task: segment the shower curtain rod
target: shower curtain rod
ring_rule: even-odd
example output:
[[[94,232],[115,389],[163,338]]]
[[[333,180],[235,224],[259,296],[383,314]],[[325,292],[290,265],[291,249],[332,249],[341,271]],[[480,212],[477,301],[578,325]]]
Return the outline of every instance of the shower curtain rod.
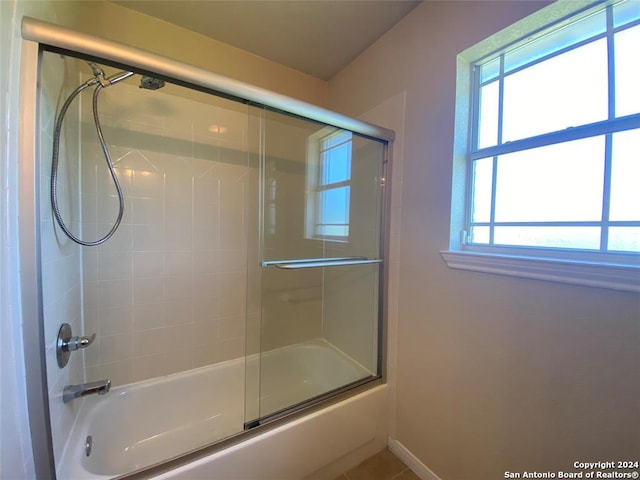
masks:
[[[367,123],[299,100],[217,74],[152,52],[76,31],[50,23],[28,17],[22,17],[22,35],[23,39],[66,50],[108,60],[158,74],[225,94],[347,130],[380,140],[393,141],[395,136],[394,131]]]

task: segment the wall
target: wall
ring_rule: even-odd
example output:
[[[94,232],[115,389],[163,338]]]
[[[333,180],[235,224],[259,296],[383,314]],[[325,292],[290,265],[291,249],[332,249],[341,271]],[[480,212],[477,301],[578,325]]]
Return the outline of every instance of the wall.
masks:
[[[189,64],[201,67],[216,73],[322,106],[326,104],[326,82],[293,69],[169,23],[106,1],[76,1],[71,3],[78,14],[75,21],[67,25],[74,29],[141,48],[173,58]]]
[[[77,70],[72,62],[66,62],[56,54],[43,57],[41,78],[39,138],[40,144],[40,219],[43,313],[44,318],[48,388],[54,451],[55,458],[61,458],[67,437],[79,412],[81,402],[63,403],[61,397],[64,386],[85,382],[84,365],[81,354],[71,355],[68,365],[62,369],[57,366],[56,351],[56,341],[59,328],[64,323],[70,324],[74,336],[86,334],[82,318],[83,293],[82,288],[82,248],[67,238],[55,223],[52,213],[50,195],[51,163],[56,111],[60,97],[66,97],[76,86]],[[79,108],[77,102],[68,111],[61,129],[57,189],[58,206],[67,226],[76,232],[80,223],[80,193],[74,186],[78,184],[80,176]]]
[[[504,478],[504,471],[569,469],[575,460],[638,456],[640,411],[636,399],[640,392],[638,370],[640,335],[638,294],[453,270],[449,270],[438,253],[449,245],[456,54],[545,5],[540,2],[425,2],[329,82],[329,107],[355,116],[403,92],[406,96],[400,273],[399,277],[398,362],[395,438],[443,480]]]
[[[28,422],[25,377],[19,276],[18,229],[17,200],[19,195],[18,172],[18,132],[20,124],[19,100],[20,96],[20,62],[21,48],[20,24],[23,15],[44,18],[54,21],[70,21],[74,13],[61,5],[56,8],[49,2],[31,2],[9,1],[0,3],[0,17],[2,36],[2,47],[0,54],[2,61],[2,95],[0,99],[2,107],[2,149],[0,153],[0,176],[2,183],[0,240],[0,312],[3,338],[8,339],[2,353],[2,415],[0,477],[5,478],[35,478],[35,467],[30,445],[31,437]],[[73,255],[66,252],[55,259],[65,264],[63,271],[69,274],[54,280],[60,285],[56,294],[45,299],[49,315],[65,315],[64,311],[76,295],[71,292],[78,285],[73,276]],[[43,119],[45,132],[50,136],[52,129],[52,116],[47,114],[47,106],[56,101],[50,97],[50,102],[45,102]],[[53,369],[47,372],[52,385],[63,381]],[[47,346],[47,356],[52,354],[52,343],[50,337]],[[70,416],[57,417],[54,428],[62,422]],[[51,247],[52,238],[48,237],[42,244]],[[47,224],[48,218],[43,218],[43,225]]]
[[[8,340],[0,351],[0,420],[0,477],[6,477],[10,471],[17,477],[34,477],[34,468],[30,440],[28,419],[26,409],[26,391],[20,316],[20,301],[18,283],[17,211],[10,209],[10,202],[15,205],[17,198],[17,166],[13,161],[17,155],[17,137],[9,134],[18,127],[19,110],[17,97],[8,95],[4,92],[17,92],[19,83],[19,69],[20,39],[18,24],[15,19],[21,12],[15,2],[0,2],[0,42],[3,47],[0,51],[0,91],[4,93],[0,97],[0,196],[0,334]]]
[[[17,199],[19,195],[18,172],[19,165],[17,148],[20,123],[19,101],[20,97],[20,63],[21,47],[20,24],[23,14],[61,22],[71,21],[73,13],[60,4],[57,9],[49,2],[31,2],[9,1],[0,3],[0,17],[2,36],[2,92],[0,109],[3,113],[1,125],[2,139],[0,153],[0,177],[2,184],[0,235],[2,248],[0,252],[0,322],[3,338],[8,339],[2,351],[2,415],[0,477],[5,478],[35,478],[34,462],[31,450],[26,394],[19,277],[19,252]],[[68,250],[60,253],[54,261],[63,264],[62,277],[54,278],[60,288],[55,294],[44,299],[48,307],[47,315],[62,317],[66,306],[72,304],[77,297],[77,278],[73,274],[78,271],[72,254]],[[50,91],[44,95],[50,99],[44,102],[43,117],[45,136],[51,134],[52,122],[51,109],[47,110],[47,105],[55,104],[54,92]],[[65,380],[54,369],[47,372],[51,385],[58,385]],[[43,246],[56,251],[50,229],[43,235]],[[53,428],[57,429],[64,420],[74,419],[72,414],[56,418]],[[52,341],[47,343],[47,355],[52,356]],[[41,226],[45,227],[50,221],[50,216],[44,218]],[[59,66],[52,69],[61,71]]]

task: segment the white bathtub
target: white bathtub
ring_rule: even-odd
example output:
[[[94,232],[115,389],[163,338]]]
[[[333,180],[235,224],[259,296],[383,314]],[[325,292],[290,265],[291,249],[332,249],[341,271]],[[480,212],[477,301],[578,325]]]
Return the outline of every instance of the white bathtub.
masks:
[[[186,372],[115,388],[106,395],[86,398],[77,424],[74,428],[58,470],[58,479],[106,479],[161,462],[242,431],[245,420],[245,398],[256,398],[247,404],[248,415],[264,415],[367,376],[368,371],[325,341],[316,341],[287,347],[246,359],[242,358]],[[387,389],[378,387],[362,394],[286,424],[163,475],[159,478],[256,479],[261,478],[288,479],[302,478],[374,438],[379,432],[378,425]],[[313,455],[303,452],[298,457],[289,455],[291,447],[313,449]],[[90,434],[93,442],[91,456],[85,456],[85,441]],[[257,462],[245,462],[245,458],[262,458],[267,451],[273,451],[270,457]],[[278,446],[283,440],[287,446],[284,450]],[[287,455],[278,460],[278,451]],[[269,462],[273,463],[273,471],[269,470]],[[261,370],[260,383],[257,376]],[[247,393],[245,397],[245,374]]]

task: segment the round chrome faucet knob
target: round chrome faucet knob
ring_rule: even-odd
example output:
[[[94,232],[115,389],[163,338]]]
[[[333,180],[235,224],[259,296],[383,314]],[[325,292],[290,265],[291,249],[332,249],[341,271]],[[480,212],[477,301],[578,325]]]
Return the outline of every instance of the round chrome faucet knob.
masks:
[[[92,344],[96,337],[95,333],[89,336],[77,336],[73,337],[71,327],[68,323],[63,323],[59,330],[56,345],[56,355],[59,368],[63,368],[67,365],[70,356],[70,352],[87,347]]]

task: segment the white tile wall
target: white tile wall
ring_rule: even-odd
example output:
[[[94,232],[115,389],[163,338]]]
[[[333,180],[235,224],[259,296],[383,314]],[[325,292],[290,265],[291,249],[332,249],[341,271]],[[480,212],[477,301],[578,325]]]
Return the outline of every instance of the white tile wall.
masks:
[[[92,377],[108,377],[117,385],[185,370],[241,356],[245,350],[247,263],[247,113],[234,105],[225,109],[226,101],[201,95],[198,102],[185,97],[195,95],[173,86],[154,92],[138,89],[133,80],[102,91],[100,100],[101,122],[125,196],[125,212],[119,232],[104,245],[84,251],[85,318],[94,324],[98,334],[97,348],[86,351],[88,371]],[[96,235],[106,231],[117,214],[117,199],[93,132],[90,104],[83,104],[83,222],[86,232]],[[225,128],[225,134],[216,133],[216,126]]]
[[[82,314],[81,250],[79,246],[70,241],[54,223],[49,196],[50,188],[51,161],[55,111],[61,94],[66,97],[75,86],[64,80],[74,76],[74,65],[54,54],[45,54],[42,63],[42,87],[40,101],[40,138],[41,166],[40,189],[41,195],[40,216],[43,293],[47,372],[54,451],[55,458],[61,458],[66,441],[80,407],[80,402],[62,403],[62,391],[65,385],[84,382],[82,355],[71,355],[67,368],[61,369],[57,366],[55,347],[58,330],[63,322],[70,323],[74,335],[83,335]],[[63,125],[58,182],[58,199],[63,217],[73,232],[78,232],[80,218],[78,189],[79,181],[78,109],[75,103],[69,110]]]

